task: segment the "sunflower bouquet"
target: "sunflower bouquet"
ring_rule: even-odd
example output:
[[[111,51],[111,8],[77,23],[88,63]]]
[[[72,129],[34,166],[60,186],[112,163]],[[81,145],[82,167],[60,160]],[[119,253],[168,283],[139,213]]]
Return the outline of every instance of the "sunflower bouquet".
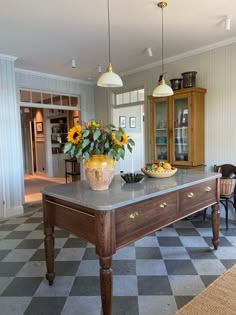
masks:
[[[82,158],[89,160],[91,155],[103,154],[117,161],[121,158],[124,159],[125,153],[125,146],[132,153],[132,147],[136,144],[126,133],[122,128],[118,128],[111,124],[104,124],[95,120],[93,120],[88,122],[81,124],[76,125],[69,130],[67,137],[67,142],[64,147],[64,153],[69,154],[72,158],[76,158],[78,161]]]

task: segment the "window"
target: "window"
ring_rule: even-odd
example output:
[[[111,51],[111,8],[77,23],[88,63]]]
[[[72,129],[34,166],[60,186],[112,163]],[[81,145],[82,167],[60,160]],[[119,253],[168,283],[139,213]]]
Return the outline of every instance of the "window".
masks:
[[[130,105],[135,103],[136,104],[144,101],[144,89],[137,89],[139,90],[134,90],[127,92],[116,94],[115,95],[115,105],[117,106],[126,105],[130,104]]]
[[[78,107],[78,98],[77,96],[65,95],[56,94],[48,92],[39,91],[27,90],[20,90],[20,102],[27,103],[42,104],[62,106]]]

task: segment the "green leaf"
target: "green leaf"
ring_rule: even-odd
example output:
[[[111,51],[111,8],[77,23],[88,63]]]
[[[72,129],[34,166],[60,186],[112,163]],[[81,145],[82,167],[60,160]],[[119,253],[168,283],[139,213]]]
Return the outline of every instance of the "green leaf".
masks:
[[[133,141],[130,137],[128,140],[128,143],[132,145],[132,146],[136,146],[135,145],[134,139]]]
[[[69,142],[65,144],[63,150],[64,153],[68,153],[71,149],[72,147],[72,143]]]
[[[131,147],[129,143],[127,145],[128,150],[132,153],[133,148]]]
[[[73,157],[74,157],[76,152],[76,148],[74,145],[70,151],[70,155]]]
[[[89,134],[89,130],[83,130],[83,138],[86,138]]]
[[[93,138],[94,142],[95,141],[98,139],[101,134],[100,130],[97,129],[94,133]]]
[[[119,148],[118,151],[119,156],[123,159],[124,159],[125,155],[125,150],[121,148]]]
[[[121,141],[121,132],[117,131],[116,131],[115,135],[116,133],[116,139],[117,137],[118,141]]]
[[[85,152],[83,156],[86,160],[89,160],[90,156],[91,155],[87,152]]]
[[[90,142],[89,139],[84,139],[83,143],[82,144],[82,148],[84,148],[88,145],[89,145]]]
[[[105,149],[108,149],[110,146],[109,141],[106,141],[104,145]]]

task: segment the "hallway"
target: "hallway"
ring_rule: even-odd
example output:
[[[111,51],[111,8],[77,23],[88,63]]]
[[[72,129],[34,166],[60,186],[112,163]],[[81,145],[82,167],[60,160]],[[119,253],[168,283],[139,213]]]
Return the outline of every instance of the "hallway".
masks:
[[[45,187],[51,185],[60,184],[64,184],[65,182],[65,178],[63,177],[48,177],[40,175],[34,174],[36,175],[30,175],[28,174],[24,176],[25,197],[25,204],[40,201],[42,200],[42,196],[40,191]]]

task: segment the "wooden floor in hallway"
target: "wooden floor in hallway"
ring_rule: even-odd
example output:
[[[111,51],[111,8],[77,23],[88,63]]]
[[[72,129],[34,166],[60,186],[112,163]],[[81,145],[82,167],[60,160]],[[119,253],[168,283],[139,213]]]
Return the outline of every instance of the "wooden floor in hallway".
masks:
[[[64,184],[65,182],[65,177],[50,177],[34,174],[36,175],[32,175],[26,174],[24,177],[24,183],[25,199],[25,203],[29,203],[36,202],[42,200],[42,196],[41,191],[44,187],[51,185],[60,184]]]

